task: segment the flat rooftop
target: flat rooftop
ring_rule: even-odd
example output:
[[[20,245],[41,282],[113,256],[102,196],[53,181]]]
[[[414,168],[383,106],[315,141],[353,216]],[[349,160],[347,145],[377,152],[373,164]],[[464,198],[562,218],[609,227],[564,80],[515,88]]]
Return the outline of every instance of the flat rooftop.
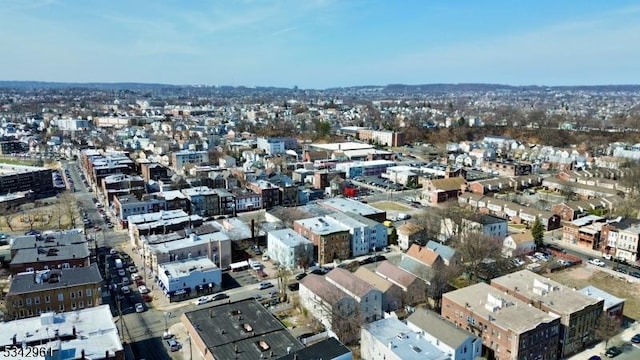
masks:
[[[50,170],[42,167],[29,166],[9,164],[0,163],[0,175],[4,175],[18,173],[26,173],[38,171]]]
[[[525,297],[539,301],[556,314],[566,315],[574,313],[599,302],[597,299],[587,296],[580,292],[537,274],[528,270],[522,270],[504,276],[492,279],[491,284],[495,284],[506,288],[520,292]]]
[[[12,265],[27,263],[60,261],[74,259],[81,259],[89,257],[89,252],[88,245],[86,242],[79,244],[72,244],[64,246],[41,247],[18,250],[11,262]]]
[[[382,213],[384,212],[373,207],[355,200],[350,199],[346,198],[333,198],[318,202],[320,205],[338,212],[350,212],[364,216]]]
[[[312,242],[303,236],[299,234],[292,229],[288,228],[277,230],[267,232],[271,236],[272,236],[280,241],[284,244],[289,247],[294,247],[306,244],[312,244]]]
[[[330,337],[325,340],[313,344],[296,351],[293,351],[289,354],[278,358],[277,360],[305,360],[328,359],[336,359],[343,355],[350,354],[351,350],[341,343],[336,338]]]
[[[69,287],[87,284],[97,284],[103,281],[96,263],[88,267],[80,267],[64,269],[55,269],[24,273],[20,273],[14,276],[10,284],[9,295],[33,292],[38,292],[43,290]]]
[[[362,143],[354,142],[344,142],[340,143],[336,143],[322,144],[314,143],[309,146],[317,150],[334,151],[342,150],[343,151],[352,150],[371,149],[375,148],[371,145]]]
[[[153,253],[170,253],[178,250],[188,248],[200,244],[207,244],[210,242],[216,243],[219,241],[230,241],[230,239],[224,232],[215,232],[199,235],[194,234],[187,237],[165,242],[148,245],[149,250]]]
[[[603,310],[607,310],[625,302],[625,299],[619,298],[594,286],[591,285],[577,291],[589,297],[599,300],[604,300]]]
[[[295,222],[300,224],[304,227],[310,230],[310,231],[319,235],[325,235],[343,231],[348,231],[347,227],[341,224],[340,224],[329,218],[323,217],[316,217],[312,218],[297,220]]]
[[[84,235],[80,230],[75,229],[59,232],[55,232],[38,235],[29,235],[19,236],[11,239],[10,242],[13,250],[20,249],[32,249],[39,246],[43,247],[64,246],[74,244],[78,244],[86,242],[86,239]]]
[[[186,259],[160,264],[158,265],[159,271],[161,271],[173,278],[179,278],[187,275],[196,270],[203,272],[214,270],[218,268],[214,262],[205,256],[203,257]]]
[[[184,217],[187,217],[188,215],[185,211],[178,209],[180,210],[174,210],[162,211],[151,213],[142,214],[136,215],[132,215],[127,217],[127,221],[131,224],[135,224],[155,222],[161,220],[166,220]]]
[[[398,319],[394,317],[380,320],[371,323],[364,326],[363,329],[369,332],[374,339],[378,342],[378,346],[389,347],[392,352],[400,359],[450,360],[449,354],[445,353],[440,350],[417,333],[413,332],[408,326]]]
[[[104,358],[107,351],[110,357],[115,358],[116,352],[123,352],[123,347],[108,304],[71,312],[57,313],[44,313],[39,316],[0,323],[0,333],[6,334],[0,338],[0,349],[12,346],[14,335],[18,344],[25,342],[27,346],[60,349],[64,351],[74,352],[79,356],[78,349],[85,349],[85,357],[90,358]],[[18,357],[14,359],[36,359],[32,357]],[[54,337],[57,332],[59,340]]]
[[[443,294],[443,299],[449,299],[461,306],[467,306],[468,309],[487,322],[491,321],[501,328],[510,330],[518,334],[524,333],[533,329],[542,323],[548,323],[556,320],[560,316],[550,314],[529,305],[485,283],[480,283]]]
[[[302,349],[303,345],[290,334],[280,321],[257,301],[253,299],[245,299],[239,301],[191,311],[184,314],[182,320],[188,328],[193,327],[198,337],[196,341],[204,343],[206,348],[213,354],[215,358],[224,359],[252,360],[273,357],[277,358],[285,355],[290,352]]]

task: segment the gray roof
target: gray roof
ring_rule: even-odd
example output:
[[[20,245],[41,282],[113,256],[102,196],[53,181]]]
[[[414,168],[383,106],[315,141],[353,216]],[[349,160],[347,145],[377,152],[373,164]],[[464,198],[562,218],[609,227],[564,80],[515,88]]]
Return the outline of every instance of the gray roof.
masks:
[[[594,286],[590,285],[577,291],[589,297],[599,300],[604,300],[604,306],[603,310],[607,310],[613,307],[625,302],[625,299],[619,298]]]
[[[438,242],[431,240],[426,244],[427,248],[437,253],[442,258],[447,262],[451,260],[455,254],[455,249],[452,248],[446,245],[438,243]]]
[[[407,322],[412,324],[454,349],[456,349],[469,338],[476,338],[476,336],[456,326],[450,322],[442,319],[440,315],[434,312],[421,308],[417,308],[416,311],[407,318]]]
[[[31,235],[19,236],[13,239],[12,240],[12,250],[35,248],[38,246],[44,247],[61,246],[86,242],[85,236],[77,230],[69,230],[65,231],[38,235]]]
[[[80,267],[65,269],[56,269],[25,273],[21,273],[14,276],[9,289],[9,295],[22,294],[22,293],[37,292],[47,289],[52,289],[69,287],[87,284],[99,284],[103,280],[95,263],[88,267]],[[56,278],[55,274],[59,280],[54,282],[49,280]]]
[[[286,356],[287,350],[296,351],[304,347],[287,330],[278,319],[254,299],[245,299],[239,301],[191,311],[184,314],[187,320],[192,324],[201,340],[209,350],[215,358],[224,359],[253,360],[258,359],[263,355],[268,358],[272,351],[274,357]],[[258,344],[261,340],[269,346],[268,350],[261,350]],[[234,351],[237,345],[238,351]]]
[[[403,256],[399,260],[395,260],[396,262],[394,264],[405,271],[408,272],[425,281],[430,282],[434,275],[432,268],[408,256]]]
[[[89,252],[88,245],[86,242],[79,244],[71,244],[66,246],[46,247],[31,248],[18,250],[11,262],[11,265],[38,262],[48,262],[75,259],[81,259],[89,257]]]
[[[351,354],[351,350],[341,343],[335,337],[330,337],[317,343],[307,346],[297,351],[293,351],[289,354],[276,359],[279,360],[291,360],[298,359],[302,360],[323,359],[335,359],[347,354]]]

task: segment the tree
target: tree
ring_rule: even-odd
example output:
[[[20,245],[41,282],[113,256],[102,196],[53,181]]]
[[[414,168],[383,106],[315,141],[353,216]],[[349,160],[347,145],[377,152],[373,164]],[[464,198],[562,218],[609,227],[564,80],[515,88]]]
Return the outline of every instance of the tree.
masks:
[[[457,235],[454,239],[454,246],[461,259],[462,267],[468,278],[471,283],[478,282],[479,275],[486,274],[489,267],[494,268],[491,270],[499,270],[497,265],[501,265],[502,256],[498,255],[502,253],[502,240],[496,237],[492,237],[475,231],[468,231]]]
[[[278,289],[279,295],[281,300],[286,300],[287,293],[286,292],[289,281],[291,275],[291,271],[284,266],[280,264],[277,268],[277,272],[276,274],[278,282]]]
[[[357,340],[359,336],[360,329],[364,322],[358,303],[353,298],[336,288],[334,288],[316,298],[314,307],[316,311],[315,315],[325,326],[329,327],[332,332],[335,333],[339,340],[345,344],[349,344]]]
[[[540,249],[544,247],[544,227],[542,223],[538,217],[536,217],[531,229],[531,233],[533,237],[536,248]]]
[[[434,274],[429,283],[427,290],[427,296],[434,301],[433,305],[435,309],[439,311],[441,308],[441,302],[443,294],[455,288],[451,285],[455,279],[461,275],[462,270],[458,264],[454,264],[446,265],[442,263],[436,263],[433,268]]]
[[[621,328],[621,320],[619,317],[613,316],[607,313],[608,312],[603,312],[598,320],[597,325],[595,329],[595,336],[599,339],[605,341],[605,349],[608,348],[608,343],[610,339],[617,335]]]

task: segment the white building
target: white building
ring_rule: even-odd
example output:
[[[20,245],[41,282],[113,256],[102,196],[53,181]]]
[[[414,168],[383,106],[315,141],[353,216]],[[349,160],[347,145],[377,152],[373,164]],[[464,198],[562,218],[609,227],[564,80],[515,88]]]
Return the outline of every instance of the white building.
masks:
[[[0,333],[5,334],[0,340],[0,348],[4,349],[4,358],[21,359],[58,359],[71,360],[83,357],[96,360],[111,359],[125,359],[124,351],[116,325],[113,320],[109,305],[103,305],[71,312],[55,313],[51,312],[43,313],[38,317],[34,317],[0,323]],[[16,345],[20,348],[26,347],[37,349],[49,349],[54,352],[52,357],[41,356],[37,357],[7,355],[7,349]]]
[[[618,230],[618,237],[616,243],[616,258],[623,259],[634,264],[638,258],[638,247],[640,240],[640,225],[634,225]]]
[[[521,255],[533,252],[536,248],[535,242],[532,235],[530,231],[526,231],[521,233],[514,233],[509,235],[504,239],[503,244],[503,255],[508,257],[512,257]]]
[[[206,151],[201,151],[181,150],[183,151],[178,151],[171,154],[171,161],[173,169],[180,174],[183,170],[183,167],[188,164],[192,164],[197,165],[203,163],[208,163],[209,159],[208,152]]]
[[[361,338],[360,342],[361,358],[369,360],[405,360],[410,359],[433,360],[450,360],[449,355],[439,349],[431,343],[427,341],[418,333],[412,330],[404,323],[395,317],[389,317],[363,326],[361,330]]]
[[[165,294],[169,297],[176,295],[194,293],[204,289],[220,289],[222,272],[220,268],[212,261],[206,257],[190,258],[162,264],[158,264],[158,270],[157,274],[160,286]]]
[[[481,357],[482,349],[482,339],[443,319],[436,313],[419,307],[407,320],[407,325],[410,330],[418,334],[441,351],[449,355],[451,360],[474,360]]]
[[[76,131],[87,130],[90,125],[90,121],[83,119],[75,119],[65,118],[63,119],[57,119],[56,124],[60,130],[67,131]]]
[[[264,151],[266,154],[270,155],[281,154],[285,153],[285,143],[283,139],[277,138],[267,138],[261,137],[257,139],[257,148]]]
[[[337,312],[347,315],[353,313],[358,306],[356,300],[343,291],[327,281],[326,277],[319,275],[311,274],[300,280],[299,294],[300,304],[329,331],[333,328],[334,314]]]
[[[387,229],[383,224],[354,213],[344,212],[346,213],[336,213],[325,216],[330,221],[335,222],[349,229],[351,236],[351,256],[354,257],[368,254],[375,248],[379,250],[387,246],[388,236]]]
[[[497,238],[503,240],[508,234],[508,224],[507,220],[493,216],[482,214],[484,215],[475,216],[470,218],[462,219],[462,233],[466,234],[470,232],[478,232],[490,237]]]
[[[340,268],[335,268],[328,273],[325,277],[329,283],[333,284],[339,289],[355,299],[359,306],[359,312],[364,322],[368,322],[375,321],[381,318],[384,310],[382,306],[382,292],[367,282],[347,270]]]
[[[271,231],[267,234],[267,253],[270,257],[272,261],[277,261],[280,265],[290,269],[296,268],[300,263],[309,264],[313,261],[314,255],[314,248],[313,243],[292,229],[286,229]]]

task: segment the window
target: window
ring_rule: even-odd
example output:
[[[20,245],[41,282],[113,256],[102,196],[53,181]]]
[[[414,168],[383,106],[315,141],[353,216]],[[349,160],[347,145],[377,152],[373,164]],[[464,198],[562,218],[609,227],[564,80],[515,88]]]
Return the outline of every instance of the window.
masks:
[[[86,296],[89,297],[92,295],[92,290],[90,289],[86,289]]]
[[[84,303],[83,301],[79,301],[78,303],[78,307],[81,309],[84,308]]]
[[[25,301],[25,302],[27,306],[31,306],[32,302],[32,299],[31,298],[27,298]]]
[[[58,293],[57,299],[59,300],[57,301],[64,301],[64,294],[62,293]]]
[[[40,304],[40,297],[38,296],[37,295],[34,299],[34,303],[37,305]]]
[[[77,293],[77,297],[79,298],[82,297],[82,290],[79,290]]]
[[[71,291],[73,292],[70,292],[70,295],[73,300],[75,297],[75,292]]]
[[[23,302],[22,299],[19,299],[18,302],[18,306],[21,306],[19,307],[23,306]]]
[[[45,298],[45,303],[50,303],[51,301],[51,297],[48,295],[46,295]]]
[[[76,303],[74,302],[70,305],[72,306],[72,310],[76,310]]]
[[[87,306],[91,306],[92,305],[92,301],[90,297],[87,301]]]

